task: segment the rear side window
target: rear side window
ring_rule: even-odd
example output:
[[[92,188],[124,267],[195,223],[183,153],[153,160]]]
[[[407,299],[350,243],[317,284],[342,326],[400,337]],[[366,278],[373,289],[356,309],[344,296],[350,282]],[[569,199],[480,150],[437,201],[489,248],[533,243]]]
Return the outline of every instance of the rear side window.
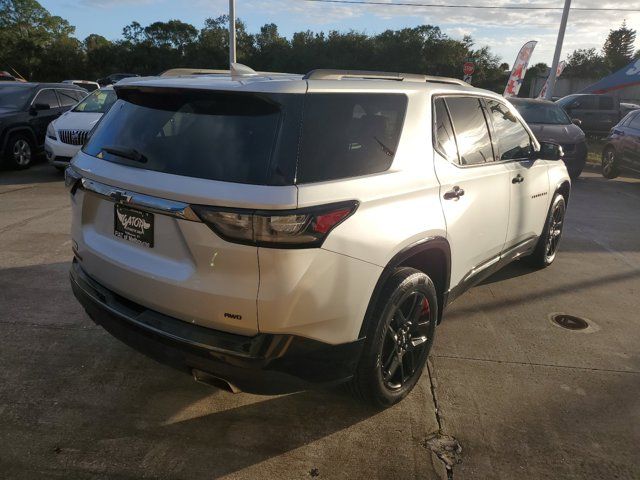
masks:
[[[69,106],[74,105],[78,102],[77,93],[71,90],[57,90],[58,97],[60,101],[61,106]]]
[[[631,128],[635,129],[640,130],[640,114],[636,114],[635,117],[632,118],[628,126]]]
[[[599,108],[602,110],[614,110],[614,99],[611,97],[606,96],[603,96],[599,97]]]
[[[118,91],[119,98],[108,111],[84,149],[86,153],[111,162],[178,175],[222,181],[256,184],[277,184],[292,183],[300,113],[294,106],[291,118],[296,126],[286,131],[293,131],[296,137],[292,140],[283,135],[282,142],[277,141],[286,106],[280,103],[278,95],[268,95],[191,90],[125,87]],[[298,96],[288,95],[289,103],[295,103]],[[271,163],[276,156],[279,161]]]
[[[456,143],[450,118],[443,98],[437,98],[434,103],[434,134],[436,149],[448,160],[453,163],[459,163],[458,151]]]
[[[58,108],[59,104],[58,99],[53,89],[47,89],[39,92],[35,98],[32,104],[42,104],[47,105],[51,108]]]
[[[400,94],[372,94],[333,93],[329,94],[310,94],[306,95],[297,179],[298,184],[338,179],[382,172],[390,168],[398,145],[407,105],[407,96]]]
[[[507,106],[500,102],[486,99],[487,108],[493,123],[497,145],[500,153],[500,160],[509,160],[529,158],[532,151],[531,140],[529,135],[520,122],[512,113]]]
[[[493,153],[491,141],[488,128],[480,99],[473,97],[447,97],[446,101],[451,117],[452,122],[455,130],[461,165],[474,165],[481,164],[493,161]]]

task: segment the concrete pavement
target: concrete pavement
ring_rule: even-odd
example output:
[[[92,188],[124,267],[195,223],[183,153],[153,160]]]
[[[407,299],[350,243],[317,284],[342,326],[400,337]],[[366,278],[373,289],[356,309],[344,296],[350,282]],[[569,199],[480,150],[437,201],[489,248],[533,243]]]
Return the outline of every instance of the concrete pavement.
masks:
[[[640,442],[640,310],[640,181],[627,179],[608,181],[588,172],[575,184],[559,258],[551,268],[535,272],[518,263],[506,268],[463,296],[450,308],[438,332],[429,370],[409,398],[386,412],[363,407],[339,391],[302,393],[273,397],[233,395],[204,386],[125,347],[91,322],[73,298],[66,279],[70,254],[68,199],[59,173],[45,164],[24,172],[0,172],[0,470],[3,478],[172,479],[235,478],[446,478],[441,464],[428,450],[425,440],[442,425],[442,433],[456,437],[462,445],[462,462],[453,467],[452,478],[556,479],[561,478],[640,478],[637,446]],[[569,331],[552,324],[548,316],[556,311],[586,317],[592,326],[584,331]]]

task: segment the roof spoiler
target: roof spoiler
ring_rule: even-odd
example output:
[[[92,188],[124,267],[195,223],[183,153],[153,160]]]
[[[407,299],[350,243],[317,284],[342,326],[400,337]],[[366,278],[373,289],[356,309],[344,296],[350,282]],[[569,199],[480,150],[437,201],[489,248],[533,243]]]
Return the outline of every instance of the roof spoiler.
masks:
[[[374,71],[356,70],[317,69],[316,69],[309,72],[302,78],[306,80],[340,80],[348,78],[377,79],[399,81],[423,82],[453,84],[465,86],[469,86],[466,82],[454,78],[434,76],[418,74]]]

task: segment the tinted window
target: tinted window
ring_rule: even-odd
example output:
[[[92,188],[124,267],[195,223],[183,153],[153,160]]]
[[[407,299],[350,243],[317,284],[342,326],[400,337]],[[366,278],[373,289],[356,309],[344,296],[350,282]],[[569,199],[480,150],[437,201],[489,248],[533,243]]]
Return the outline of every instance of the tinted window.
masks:
[[[72,110],[76,112],[99,113],[105,113],[117,99],[116,95],[114,90],[97,90],[90,94]]]
[[[632,118],[629,124],[629,127],[635,129],[640,130],[640,114],[636,114],[635,117]]]
[[[39,92],[32,104],[44,104],[49,105],[50,108],[58,108],[59,106],[58,100],[55,93],[54,89],[47,89]]]
[[[27,104],[29,99],[33,93],[34,89],[35,88],[21,85],[6,84],[0,86],[0,108],[15,109],[22,109]]]
[[[496,141],[500,154],[500,160],[524,159],[530,156],[532,149],[529,135],[520,122],[511,112],[507,106],[495,100],[486,100],[488,110],[492,119],[495,133]]]
[[[334,94],[308,94],[305,103],[302,137],[297,177],[299,183],[315,182],[370,174],[385,171],[391,166],[399,140],[407,103],[407,96],[398,94]]]
[[[603,96],[599,97],[599,108],[603,110],[612,110],[615,108],[614,105],[614,99],[611,97],[606,96]]]
[[[450,97],[445,99],[449,109],[455,131],[460,158],[461,165],[469,165],[480,164],[492,161],[493,155],[491,141],[481,102],[478,98],[466,97]]]
[[[78,102],[77,95],[76,91],[68,90],[57,90],[58,95],[60,102],[61,106],[69,106],[74,105]]]
[[[283,95],[260,95],[189,90],[166,90],[125,88],[118,91],[119,98],[105,115],[83,151],[108,161],[151,170],[186,176],[233,182],[260,184],[281,184],[287,180],[292,182],[300,119],[299,96],[287,95],[288,103],[296,103],[289,116],[296,124],[286,130],[295,134],[295,139],[281,138],[282,142],[275,144],[286,107],[279,102],[285,100]],[[118,154],[113,154],[113,150],[128,151],[132,149],[144,159],[142,163]],[[272,162],[279,173],[270,176]],[[283,156],[287,157],[287,162],[282,161]]]
[[[434,103],[435,108],[434,109],[434,134],[436,149],[446,158],[450,161],[455,163],[459,162],[457,147],[450,118],[446,108],[445,102],[443,98],[437,98]]]
[[[590,95],[583,96],[578,96],[574,101],[569,103],[568,108],[575,108],[583,110],[594,109],[598,109],[597,102],[597,97]]]

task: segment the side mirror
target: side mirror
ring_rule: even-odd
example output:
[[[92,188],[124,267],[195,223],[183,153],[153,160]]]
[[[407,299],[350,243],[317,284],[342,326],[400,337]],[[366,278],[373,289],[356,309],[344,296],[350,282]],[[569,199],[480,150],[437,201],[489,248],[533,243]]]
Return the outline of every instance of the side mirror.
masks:
[[[572,118],[572,123],[575,124],[575,125],[580,127],[582,125],[582,121],[580,119],[574,118],[573,120]]]
[[[31,107],[30,109],[31,113],[35,114],[39,111],[48,110],[51,108],[48,104],[40,103],[34,103]]]
[[[557,144],[553,143],[545,142],[540,142],[540,149],[537,153],[537,158],[544,160],[561,160],[564,155],[564,153],[561,146]]]

